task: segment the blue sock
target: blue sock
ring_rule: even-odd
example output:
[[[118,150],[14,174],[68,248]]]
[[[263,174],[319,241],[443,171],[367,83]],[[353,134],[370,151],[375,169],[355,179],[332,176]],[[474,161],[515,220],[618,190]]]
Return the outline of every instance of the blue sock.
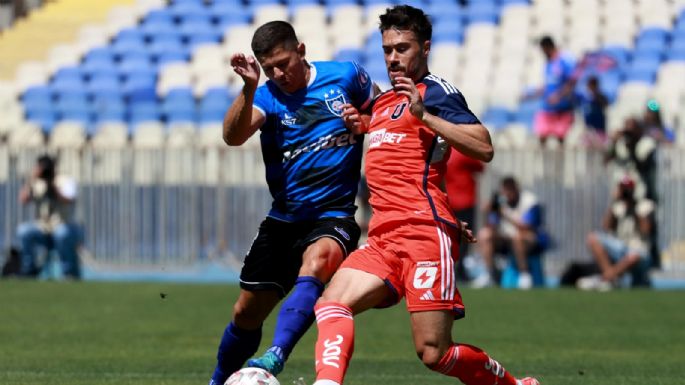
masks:
[[[314,305],[323,292],[324,284],[315,277],[306,276],[297,278],[293,293],[286,299],[282,305],[278,315],[272,347],[268,350],[275,353],[282,359],[286,360],[296,344],[311,325],[314,319]]]
[[[261,338],[261,328],[253,331],[244,330],[239,328],[232,322],[226,327],[218,349],[217,360],[217,365],[211,380],[218,384],[223,384],[230,375],[241,368],[247,359],[253,355],[257,350],[259,346]]]

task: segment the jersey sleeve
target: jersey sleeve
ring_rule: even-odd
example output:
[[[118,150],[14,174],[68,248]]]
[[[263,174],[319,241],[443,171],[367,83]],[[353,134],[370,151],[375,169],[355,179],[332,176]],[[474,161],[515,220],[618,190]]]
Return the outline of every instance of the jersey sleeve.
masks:
[[[350,103],[360,111],[368,110],[373,97],[373,83],[370,77],[364,68],[356,62],[351,62],[347,78],[350,79],[349,88],[350,95],[352,99]]]
[[[253,102],[253,107],[261,112],[265,118],[267,118],[272,109],[270,108],[272,104],[273,100],[271,95],[266,85],[262,85],[256,90]]]
[[[426,82],[426,89],[424,95],[424,104],[428,112],[454,124],[481,124],[478,119],[469,109],[465,99],[461,93],[451,84],[439,78],[430,75]]]

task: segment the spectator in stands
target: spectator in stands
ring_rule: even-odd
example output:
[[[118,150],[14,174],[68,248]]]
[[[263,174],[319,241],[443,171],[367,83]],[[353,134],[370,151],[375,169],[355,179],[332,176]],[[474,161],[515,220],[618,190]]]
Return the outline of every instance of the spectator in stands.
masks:
[[[80,240],[80,230],[78,225],[74,223],[73,218],[75,202],[77,195],[77,185],[73,178],[63,175],[56,175],[56,160],[48,155],[39,156],[30,176],[20,191],[19,199],[22,204],[35,203],[35,220],[20,224],[17,233],[21,249],[21,261],[20,274],[24,276],[36,276],[39,271],[36,260],[38,246],[42,246],[49,251],[55,251],[59,256],[64,276],[78,280],[81,274],[77,250]]]
[[[543,96],[542,110],[538,111],[534,119],[534,129],[539,138],[541,144],[545,145],[547,138],[554,137],[563,143],[565,137],[570,129],[574,119],[574,94],[575,80],[573,76],[575,64],[571,58],[564,55],[559,51],[553,39],[549,36],[544,36],[539,43],[547,62],[545,68],[545,78],[543,88],[525,97],[527,98]]]
[[[644,127],[640,121],[632,117],[625,120],[624,127],[615,134],[606,154],[605,160],[615,166],[615,170],[612,180],[618,182],[626,175],[630,175],[635,181],[636,185],[635,192],[637,198],[646,198],[656,202],[656,188],[655,184],[656,172],[656,157],[657,143],[654,138],[645,134]]]
[[[675,140],[675,135],[674,131],[664,125],[661,115],[660,106],[656,100],[650,99],[647,104],[643,115],[642,122],[644,126],[646,135],[647,135],[655,139],[659,144],[672,144]]]
[[[476,225],[477,187],[477,174],[481,173],[484,169],[484,164],[480,161],[464,155],[460,152],[452,149],[450,157],[447,163],[447,170],[445,174],[445,188],[449,204],[457,219],[468,224],[469,228],[474,229]],[[457,267],[457,278],[467,281],[469,278],[464,269],[463,261],[469,250],[469,243],[461,242],[459,249],[459,255]]]
[[[584,120],[586,126],[585,143],[589,148],[603,149],[606,147],[608,139],[606,133],[606,117],[605,110],[609,103],[607,98],[601,91],[599,85],[599,79],[595,76],[590,76],[587,81],[586,92],[580,93],[578,98],[583,112]]]
[[[475,279],[473,287],[483,287],[492,285],[496,280],[496,274],[494,259],[496,255],[508,255],[513,254],[518,269],[518,289],[530,289],[533,284],[533,278],[530,273],[528,263],[529,257],[540,253],[546,246],[546,235],[542,228],[543,223],[542,208],[533,192],[520,190],[518,183],[513,177],[509,176],[502,179],[499,192],[494,194],[486,208],[487,220],[486,226],[480,229],[477,236],[480,254],[487,269],[486,273]]]
[[[649,264],[649,257],[652,228],[654,224],[654,217],[655,205],[653,201],[643,198],[635,198],[635,181],[629,177],[625,177],[618,185],[614,199],[604,216],[602,226],[602,231],[593,232],[588,235],[588,246],[599,268],[601,275],[582,278],[578,280],[577,286],[582,289],[592,289],[607,290],[615,286],[623,274],[627,272],[632,272],[634,286],[647,284],[646,271]]]

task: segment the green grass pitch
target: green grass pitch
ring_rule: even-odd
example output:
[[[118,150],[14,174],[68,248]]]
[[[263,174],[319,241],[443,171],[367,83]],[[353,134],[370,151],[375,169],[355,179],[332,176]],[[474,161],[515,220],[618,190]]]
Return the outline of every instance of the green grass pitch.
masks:
[[[206,384],[213,368],[216,346],[231,313],[231,305],[237,294],[237,287],[228,285],[190,285],[159,283],[65,283],[0,280],[0,385],[57,384],[73,385],[122,384],[160,385],[185,384]],[[586,293],[564,290],[549,290],[524,292],[489,289],[482,291],[463,290],[468,318],[454,323],[454,339],[483,347],[515,375],[535,375],[546,385],[629,385],[685,384],[685,294],[681,292],[619,291],[608,293]],[[424,368],[416,358],[411,342],[406,311],[403,304],[390,309],[370,311],[358,317],[356,350],[346,381],[348,385],[421,385],[458,384],[458,380],[441,376]],[[300,343],[279,379],[285,385],[301,375],[310,385],[313,378],[313,343],[317,332],[312,328]],[[274,317],[267,321],[262,348],[270,342]]]

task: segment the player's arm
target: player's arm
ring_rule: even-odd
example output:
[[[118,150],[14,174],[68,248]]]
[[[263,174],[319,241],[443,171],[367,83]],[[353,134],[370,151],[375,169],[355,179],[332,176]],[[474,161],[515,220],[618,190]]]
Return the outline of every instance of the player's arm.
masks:
[[[259,79],[260,72],[259,65],[254,57],[246,57],[242,54],[234,54],[231,59],[231,64],[235,72],[243,79],[244,83],[242,90],[236,98],[229,109],[224,118],[223,125],[223,139],[230,146],[237,146],[241,145],[261,127],[265,120],[265,116],[257,109],[253,107],[254,99]]]
[[[396,93],[407,97],[410,103],[410,112],[430,129],[447,141],[453,147],[465,155],[486,162],[491,161],[494,155],[494,150],[488,130],[481,123],[473,124],[455,124],[430,113],[426,109],[421,94],[411,79],[404,77],[396,77],[394,87]]]

